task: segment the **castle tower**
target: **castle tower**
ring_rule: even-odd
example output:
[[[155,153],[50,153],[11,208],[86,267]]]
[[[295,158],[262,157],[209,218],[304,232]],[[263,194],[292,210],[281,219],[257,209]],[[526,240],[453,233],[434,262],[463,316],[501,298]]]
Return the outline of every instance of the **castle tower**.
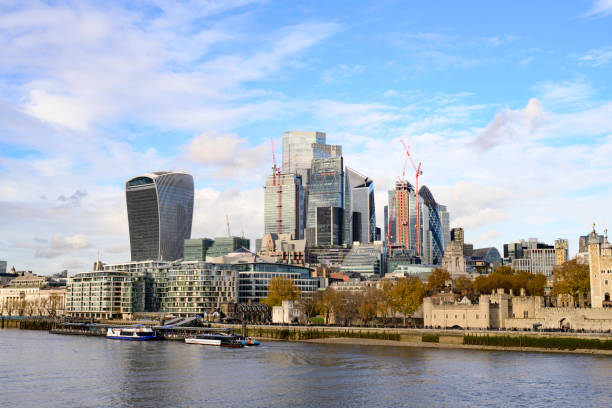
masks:
[[[589,264],[590,276],[591,304],[593,308],[609,307],[612,303],[612,245],[608,242],[607,235],[607,230],[602,244],[600,244],[599,238],[595,230],[595,225],[588,237]]]

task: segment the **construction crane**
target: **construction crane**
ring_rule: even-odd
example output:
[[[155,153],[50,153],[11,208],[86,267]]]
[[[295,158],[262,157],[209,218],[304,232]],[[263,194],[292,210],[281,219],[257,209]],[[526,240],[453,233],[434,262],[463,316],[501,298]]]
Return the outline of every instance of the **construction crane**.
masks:
[[[273,172],[273,185],[278,186],[277,193],[277,232],[280,237],[281,231],[281,226],[282,222],[281,215],[281,195],[282,191],[281,184],[281,172],[280,167],[277,166],[276,161],[274,149],[274,145],[273,138],[271,138],[271,143],[273,163],[272,174]]]
[[[417,166],[411,155],[408,147],[400,137],[400,141],[406,153],[405,164],[407,159],[409,159],[412,165],[415,172],[415,190],[416,200],[415,204],[416,210],[416,255],[420,257],[420,228],[419,205],[419,176],[422,175],[421,162],[419,162]],[[404,166],[404,174],[405,172],[406,163]]]

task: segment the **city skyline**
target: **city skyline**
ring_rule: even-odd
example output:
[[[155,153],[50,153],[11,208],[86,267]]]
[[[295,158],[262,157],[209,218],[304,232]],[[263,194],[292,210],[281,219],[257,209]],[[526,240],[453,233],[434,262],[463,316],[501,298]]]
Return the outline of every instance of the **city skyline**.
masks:
[[[273,136],[279,160],[282,132],[293,130],[326,132],[328,145],[342,145],[345,164],[371,177],[376,187],[377,226],[383,230],[383,209],[403,163],[402,137],[423,167],[422,182],[450,212],[450,227],[464,227],[466,243],[502,249],[504,244],[532,235],[551,245],[558,238],[569,238],[570,257],[577,253],[579,236],[588,234],[593,220],[600,226],[608,225],[612,143],[612,93],[608,84],[612,62],[609,1],[494,5],[483,2],[468,14],[458,4],[446,3],[443,9],[395,2],[373,3],[350,7],[284,3],[281,7],[263,2],[213,2],[201,7],[152,5],[135,8],[121,2],[103,9],[95,4],[66,5],[29,3],[0,6],[0,37],[6,46],[0,51],[0,231],[0,258],[21,269],[48,274],[67,268],[72,272],[89,269],[99,250],[109,263],[130,259],[128,223],[123,182],[134,175],[161,170],[182,170],[194,176],[196,188],[192,237],[225,236],[225,214],[230,218],[233,233],[254,239],[263,236],[263,187],[273,165],[269,138]]]

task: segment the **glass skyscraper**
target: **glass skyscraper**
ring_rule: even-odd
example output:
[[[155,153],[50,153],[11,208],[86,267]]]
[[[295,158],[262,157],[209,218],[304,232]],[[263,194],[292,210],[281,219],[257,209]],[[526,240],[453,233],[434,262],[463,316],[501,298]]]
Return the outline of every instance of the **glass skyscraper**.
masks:
[[[282,173],[287,174],[296,174],[301,177],[301,183],[304,191],[303,198],[301,205],[304,209],[302,223],[304,229],[308,223],[307,217],[311,214],[308,210],[308,204],[310,188],[312,161],[318,159],[337,157],[342,157],[342,149],[340,145],[326,145],[326,134],[322,132],[304,131],[285,131],[282,136],[283,158]]]
[[[167,171],[149,173],[129,179],[125,185],[130,238],[131,258],[133,262],[147,260],[172,261],[183,257],[184,240],[190,238],[192,225],[194,196],[194,185],[192,176],[185,173]]]
[[[334,157],[336,158],[318,159],[312,160],[310,186],[310,190],[308,198],[308,209],[306,229],[316,228],[315,219],[317,208],[322,207],[343,207],[344,187],[344,170],[342,157]]]
[[[344,216],[345,217],[344,226],[344,244],[350,244],[356,241],[363,243],[368,243],[373,242],[376,238],[376,227],[374,197],[374,187],[373,180],[346,166],[345,177]]]

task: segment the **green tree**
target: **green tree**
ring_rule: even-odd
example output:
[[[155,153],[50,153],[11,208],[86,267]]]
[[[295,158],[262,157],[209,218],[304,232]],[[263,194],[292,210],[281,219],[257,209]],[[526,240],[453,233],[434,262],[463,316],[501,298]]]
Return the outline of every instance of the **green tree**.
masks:
[[[552,291],[553,295],[566,294],[570,294],[575,298],[581,294],[584,294],[590,291],[590,274],[588,265],[580,264],[579,265],[575,259],[555,267],[554,272],[554,279]]]
[[[449,272],[444,269],[440,268],[435,268],[428,277],[427,290],[433,292],[433,293],[437,292],[445,286],[447,281],[451,278]]]
[[[274,277],[270,279],[268,287],[268,296],[261,301],[270,307],[281,305],[283,300],[296,300],[300,298],[301,292],[295,285],[293,280],[282,276],[280,277]]]

